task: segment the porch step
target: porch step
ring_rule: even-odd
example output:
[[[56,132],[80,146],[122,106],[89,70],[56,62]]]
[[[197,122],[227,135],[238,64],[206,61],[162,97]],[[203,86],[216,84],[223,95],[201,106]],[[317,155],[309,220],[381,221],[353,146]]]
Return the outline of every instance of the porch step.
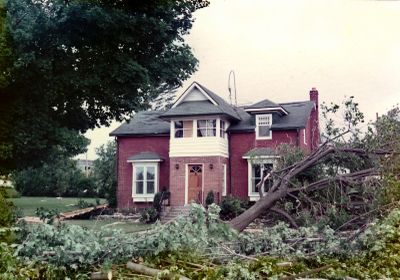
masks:
[[[167,207],[161,214],[161,216],[160,218],[162,223],[166,223],[179,217],[180,216],[188,216],[190,211],[190,206],[175,206],[171,207]]]

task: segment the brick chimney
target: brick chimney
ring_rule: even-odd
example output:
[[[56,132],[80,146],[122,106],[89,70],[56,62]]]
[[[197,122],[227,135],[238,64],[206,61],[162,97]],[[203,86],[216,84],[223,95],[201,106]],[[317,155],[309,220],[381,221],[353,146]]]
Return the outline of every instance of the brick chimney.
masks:
[[[314,107],[311,112],[310,117],[310,121],[311,135],[310,133],[311,139],[311,150],[314,150],[318,148],[320,143],[320,139],[319,120],[319,95],[318,91],[314,86],[310,91],[309,93],[310,97],[310,101],[314,101]]]

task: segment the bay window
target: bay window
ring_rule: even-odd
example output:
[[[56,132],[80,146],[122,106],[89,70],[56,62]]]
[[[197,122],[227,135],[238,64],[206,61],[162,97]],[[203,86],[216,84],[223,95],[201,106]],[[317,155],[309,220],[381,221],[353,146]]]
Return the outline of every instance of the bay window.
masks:
[[[260,182],[264,174],[265,177],[269,172],[271,172],[273,168],[273,164],[271,163],[254,163],[249,166],[251,166],[251,170],[249,184],[249,195],[258,196],[259,194],[259,190],[257,186]],[[272,185],[272,178],[268,178],[265,182],[263,188],[264,186],[264,192],[267,192]]]
[[[221,120],[220,121],[220,136],[221,138],[225,138],[226,136],[226,125],[225,121]]]
[[[133,163],[133,196],[137,201],[137,198],[150,198],[151,201],[158,189],[158,163]]]
[[[216,135],[216,119],[211,119],[213,120],[197,120],[197,137],[215,137]]]

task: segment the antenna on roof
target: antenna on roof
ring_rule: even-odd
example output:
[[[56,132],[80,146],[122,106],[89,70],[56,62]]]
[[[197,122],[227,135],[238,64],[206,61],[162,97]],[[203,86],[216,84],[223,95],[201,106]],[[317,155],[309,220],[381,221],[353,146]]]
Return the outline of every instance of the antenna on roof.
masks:
[[[228,87],[230,103],[232,106],[232,94],[231,89],[232,91],[230,84],[231,76],[233,76],[234,95],[235,101],[235,105],[237,108],[237,102],[236,87],[236,83],[235,74],[234,70],[231,70],[228,77]]]

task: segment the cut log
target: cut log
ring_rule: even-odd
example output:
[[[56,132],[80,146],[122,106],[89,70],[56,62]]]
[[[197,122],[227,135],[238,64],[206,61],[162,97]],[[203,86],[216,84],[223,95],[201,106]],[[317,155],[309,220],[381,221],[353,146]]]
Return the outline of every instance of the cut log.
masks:
[[[132,262],[128,262],[126,266],[129,269],[141,274],[149,276],[157,277],[162,271],[157,269],[151,268],[148,267],[141,264],[137,264]],[[168,279],[191,280],[190,279],[184,276],[178,274],[172,273],[171,273],[162,276]]]
[[[90,279],[95,280],[111,280],[112,278],[112,273],[111,271],[105,272],[101,272],[101,271],[99,272],[92,272],[91,277]]]

